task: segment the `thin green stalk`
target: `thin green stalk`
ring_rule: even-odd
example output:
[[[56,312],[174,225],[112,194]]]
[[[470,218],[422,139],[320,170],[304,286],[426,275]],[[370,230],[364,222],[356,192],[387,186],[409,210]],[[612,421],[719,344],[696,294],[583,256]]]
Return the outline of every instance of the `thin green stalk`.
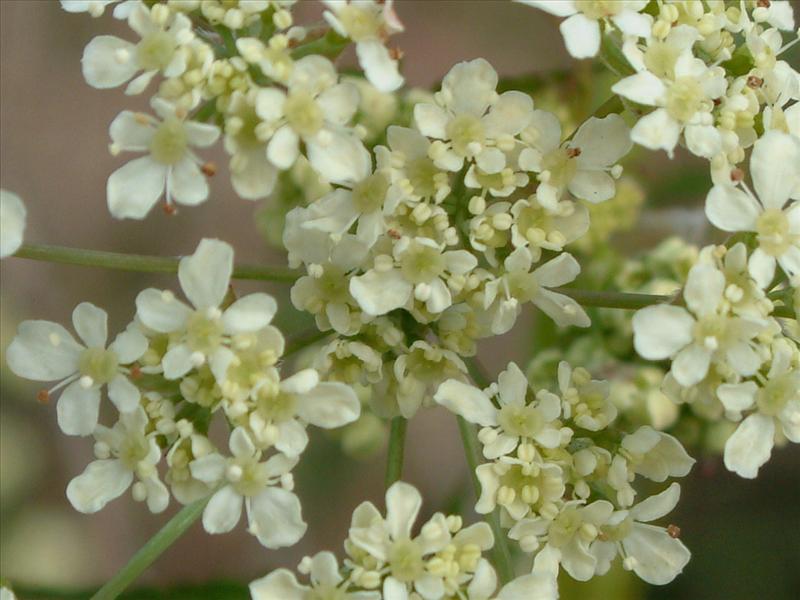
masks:
[[[119,253],[39,244],[24,244],[14,256],[20,258],[83,266],[152,273],[177,273],[180,258]],[[301,275],[298,271],[283,267],[244,265],[236,265],[232,276],[237,279],[274,281],[279,282],[293,282]]]
[[[387,454],[387,464],[385,482],[387,488],[397,481],[401,479],[403,466],[405,441],[408,421],[403,416],[399,416],[392,419],[390,429],[389,442]]]
[[[515,575],[506,536],[500,525],[499,508],[483,517],[492,530],[494,537],[494,545],[492,551],[494,565],[502,585],[512,581]],[[457,416],[458,426],[470,471],[472,482],[476,497],[480,497],[481,491],[481,485],[476,473],[476,468],[482,463],[481,454],[478,445],[477,435],[474,426],[461,417]],[[479,381],[475,382],[481,385]]]
[[[202,515],[203,511],[211,496],[204,498],[187,505],[183,508],[131,558],[129,562],[90,599],[92,600],[112,600],[116,598],[133,582]]]

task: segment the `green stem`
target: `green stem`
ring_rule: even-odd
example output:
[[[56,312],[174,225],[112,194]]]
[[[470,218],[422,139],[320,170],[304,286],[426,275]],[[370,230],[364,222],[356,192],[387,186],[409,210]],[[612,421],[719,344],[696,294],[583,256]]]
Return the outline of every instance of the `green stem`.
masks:
[[[118,253],[39,244],[24,244],[14,256],[21,258],[65,264],[151,273],[177,273],[180,258]],[[636,310],[650,305],[668,303],[682,305],[682,299],[676,296],[672,296],[606,291],[596,291],[568,288],[555,288],[553,289],[574,299],[581,305],[585,306]],[[270,281],[288,283],[293,283],[302,275],[299,271],[284,267],[252,265],[236,265],[232,275],[233,279]],[[796,319],[792,306],[776,306],[773,311],[773,316],[790,319]],[[595,114],[601,113],[600,108]]]
[[[401,479],[403,466],[405,441],[408,421],[403,416],[399,416],[392,419],[390,429],[389,442],[387,456],[387,464],[385,482],[387,488],[397,481]]]
[[[133,582],[202,515],[203,511],[211,496],[204,498],[187,505],[183,508],[130,559],[129,562],[90,599],[92,600],[112,600],[117,597]]]
[[[485,521],[489,524],[494,536],[494,545],[492,551],[495,567],[502,585],[513,580],[515,575],[506,536],[500,525],[499,508],[484,516]],[[458,426],[470,471],[471,478],[476,498],[481,495],[481,485],[476,473],[476,469],[482,462],[481,455],[478,445],[477,435],[474,426],[461,417],[457,416]],[[479,381],[475,382],[482,385]]]
[[[97,250],[91,250],[39,244],[24,244],[14,256],[21,258],[65,264],[152,273],[177,273],[180,258],[117,253]],[[282,267],[238,265],[234,268],[233,278],[240,279],[285,282],[292,283],[300,276],[298,271]]]

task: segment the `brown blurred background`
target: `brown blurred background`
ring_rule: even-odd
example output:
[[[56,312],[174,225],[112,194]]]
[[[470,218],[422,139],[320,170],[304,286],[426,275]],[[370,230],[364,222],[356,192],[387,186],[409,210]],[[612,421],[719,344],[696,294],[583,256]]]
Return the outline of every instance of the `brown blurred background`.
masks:
[[[64,13],[56,1],[0,1],[0,177],[3,187],[19,193],[28,207],[27,241],[166,256],[191,253],[200,237],[218,237],[235,245],[238,260],[249,263],[283,264],[283,257],[268,250],[253,225],[254,204],[236,198],[227,182],[221,150],[211,157],[222,167],[213,182],[210,201],[169,219],[157,208],[144,223],[112,220],[105,205],[105,183],[109,174],[127,159],[107,153],[109,122],[123,108],[146,108],[147,95],[129,99],[120,90],[97,91],[84,84],[79,65],[84,45],[95,35],[111,33],[130,38],[127,28],[107,14],[102,19]],[[28,586],[75,589],[90,587],[107,579],[166,521],[174,506],[165,515],[153,516],[125,495],[94,517],[73,512],[64,495],[65,485],[92,457],[90,441],[62,436],[56,425],[54,405],[42,406],[34,400],[39,386],[11,376],[3,358],[0,445],[0,575]],[[685,575],[665,589],[643,588],[624,579],[609,579],[603,588],[578,588],[574,598],[758,598],[779,600],[797,598],[800,587],[800,463],[797,449],[779,451],[754,482],[735,479],[713,460],[698,466],[684,485],[684,497],[675,516],[694,555]],[[197,524],[143,576],[142,583],[156,585],[224,580],[249,581],[280,565],[293,567],[302,556],[324,548],[340,552],[352,509],[365,498],[382,504],[383,455],[361,462],[342,457],[336,444],[318,432],[298,471],[298,490],[310,529],[300,545],[282,552],[268,552],[240,526],[233,534],[208,537]],[[506,77],[570,66],[555,20],[533,9],[504,1],[399,1],[398,10],[407,30],[395,40],[405,53],[404,72],[410,85],[432,86],[457,61],[484,56]],[[67,324],[74,305],[87,300],[109,309],[112,335],[132,317],[135,294],[146,286],[177,287],[174,277],[116,272],[9,259],[0,264],[2,348],[3,352],[20,321],[37,317]],[[449,415],[431,409],[411,423],[404,478],[422,489],[426,512],[473,502],[455,423]],[[701,197],[675,199],[682,208],[646,220],[674,225],[679,233],[697,238],[703,232],[697,209]],[[511,359],[520,360],[529,354],[522,340],[511,338],[495,344],[483,359],[493,374]],[[282,324],[290,327],[294,317],[284,289],[241,283],[237,290],[269,289],[282,300]],[[655,178],[676,167],[657,157],[647,167]],[[319,14],[317,3],[302,2],[300,13]]]

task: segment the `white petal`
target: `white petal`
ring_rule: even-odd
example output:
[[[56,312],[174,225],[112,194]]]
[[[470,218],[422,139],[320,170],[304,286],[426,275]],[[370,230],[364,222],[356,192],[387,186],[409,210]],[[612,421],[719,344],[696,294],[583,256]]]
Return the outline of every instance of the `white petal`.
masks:
[[[754,144],[750,162],[750,168],[754,186],[759,199],[766,208],[782,208],[800,181],[800,141],[791,135],[772,130],[768,132]]]
[[[734,232],[739,231],[755,231],[756,221],[762,210],[756,201],[743,191],[730,185],[715,185],[709,193],[706,200],[705,211],[708,218],[715,226],[724,231]]]
[[[645,308],[636,312],[633,318],[634,338],[634,343],[637,353],[644,358],[650,360],[661,360],[672,356],[692,341],[692,329],[695,321],[684,308],[665,305],[658,305]]]
[[[234,429],[229,438],[229,448],[234,456],[238,458],[249,458],[254,456],[257,450],[250,436],[244,428],[240,426]]]
[[[406,585],[397,580],[393,577],[389,576],[384,580],[382,589],[383,595],[383,600],[409,600],[408,591]]]
[[[256,104],[255,109],[258,116],[265,121],[270,122],[276,121],[282,117],[283,113],[283,108],[286,97],[284,92],[276,88],[263,88],[258,91],[256,98]]]
[[[421,495],[415,487],[407,483],[398,481],[393,484],[386,492],[386,520],[388,532],[392,539],[408,539],[419,512],[422,501]]]
[[[208,533],[213,534],[225,533],[232,530],[240,520],[242,509],[243,498],[234,490],[232,486],[227,485],[214,494],[204,510],[202,519],[204,528]]]
[[[139,389],[124,375],[117,375],[108,385],[108,396],[120,412],[131,412],[139,405],[140,395]]]
[[[759,414],[752,414],[741,422],[736,430],[726,442],[724,453],[724,462],[727,469],[745,478],[752,479],[757,476],[759,468],[769,460],[774,443],[775,426],[773,418]]]
[[[357,88],[353,85],[349,83],[340,83],[324,91],[317,99],[317,103],[325,115],[326,120],[334,123],[338,125],[346,125],[352,118],[358,108],[359,96]]]
[[[169,170],[167,182],[169,193],[176,202],[183,205],[194,206],[203,202],[208,198],[209,190],[207,179],[195,162],[187,156],[176,164]]]
[[[760,248],[756,248],[752,253],[748,262],[748,272],[761,289],[766,289],[772,281],[775,275],[776,261],[775,257],[765,252]]]
[[[577,159],[580,165],[599,168],[612,166],[630,151],[632,144],[630,136],[630,130],[622,117],[612,114],[600,119],[591,117],[579,128],[569,146],[579,148],[581,152]]]
[[[542,288],[532,300],[533,304],[539,308],[552,319],[560,327],[572,326],[585,327],[589,327],[591,322],[583,307],[573,299],[563,294],[557,293],[547,289]]]
[[[88,302],[83,302],[76,307],[72,314],[73,326],[80,337],[87,347],[101,348],[105,348],[107,340],[107,322],[108,316],[106,311]]]
[[[189,144],[196,147],[206,148],[212,146],[218,139],[221,133],[219,127],[211,124],[193,121],[185,121],[183,125]]]
[[[491,108],[489,112],[482,120],[488,134],[497,137],[502,134],[515,135],[527,127],[531,120],[534,108],[534,103],[530,96],[524,93],[516,91],[508,91],[500,95],[497,101]]]
[[[119,460],[98,460],[89,464],[82,474],[72,479],[67,487],[66,494],[73,507],[81,513],[89,514],[97,512],[103,508],[107,503],[123,494],[132,483],[133,475]]]
[[[24,204],[18,195],[8,191],[0,189],[0,258],[6,257],[13,254],[18,250],[22,243],[26,220],[27,212]]]
[[[189,466],[192,477],[211,485],[215,485],[223,478],[227,464],[227,460],[219,454],[213,453],[198,457],[190,463]]]
[[[691,556],[689,551],[680,540],[672,538],[665,529],[648,525],[636,524],[629,535],[621,542],[627,554],[635,559],[633,569],[636,574],[646,582],[655,585],[663,585],[669,583],[681,572],[688,562]]]
[[[236,154],[236,168],[231,167],[231,181],[237,194],[245,200],[255,200],[265,198],[273,191],[277,178],[278,170],[272,163],[267,160],[264,146],[257,147],[242,151]],[[230,164],[234,164],[233,158]]]
[[[304,427],[295,419],[290,419],[276,424],[279,433],[277,442],[275,442],[275,448],[288,456],[299,456],[307,446],[309,440],[308,435]]]
[[[146,337],[137,328],[130,327],[118,335],[108,348],[114,351],[120,364],[125,365],[129,364],[137,360],[144,354],[148,347],[148,342]]]
[[[279,569],[270,573],[266,576],[250,583],[249,588],[252,600],[304,600],[310,590],[307,586],[303,586],[298,583],[293,572],[286,569]]]
[[[179,344],[170,348],[162,358],[162,365],[165,378],[171,380],[178,379],[187,373],[193,368],[192,355],[193,353],[186,344]]]
[[[298,394],[303,394],[311,392],[319,383],[319,373],[314,369],[308,368],[300,371],[289,377],[281,382],[281,390],[287,393]]]
[[[185,324],[192,311],[187,305],[176,299],[171,292],[165,292],[150,288],[139,293],[136,299],[137,315],[144,325],[158,332],[167,333],[180,330]]]
[[[136,59],[136,47],[131,43],[114,36],[103,35],[93,38],[85,48],[81,62],[83,75],[89,85],[99,89],[106,89],[116,87],[129,80],[139,69]]]
[[[143,219],[162,195],[165,185],[167,173],[167,166],[157,162],[149,156],[144,156],[131,161],[114,171],[109,178],[106,186],[108,207],[113,216],[120,219],[124,218]]]
[[[417,127],[422,134],[428,137],[436,139],[444,139],[447,137],[446,128],[449,118],[446,112],[441,108],[435,105],[426,103],[419,103],[414,106],[414,120]]]
[[[351,294],[365,313],[375,316],[383,315],[395,309],[405,306],[409,299],[413,288],[412,284],[405,280],[399,270],[379,271],[372,270],[361,276],[351,278],[349,288]]]
[[[273,297],[264,293],[254,293],[243,297],[234,302],[224,313],[222,319],[225,333],[232,334],[257,331],[270,323],[277,310],[277,303]]]
[[[507,368],[498,375],[498,390],[501,403],[505,405],[513,404],[521,406],[526,403],[526,397],[529,387],[529,382],[525,376],[516,364],[512,362],[508,364]]]
[[[748,381],[737,384],[723,384],[716,388],[716,393],[718,398],[722,403],[726,410],[737,413],[748,409],[754,405],[758,387],[756,383],[752,381]]]
[[[83,349],[66,329],[58,324],[41,320],[25,321],[19,325],[17,334],[7,349],[6,358],[9,368],[18,376],[37,381],[50,381],[64,378],[76,372],[80,355]]]
[[[141,120],[141,114],[130,111],[122,111],[112,122],[110,126],[109,131],[112,142],[123,150],[136,151],[143,151],[147,150],[155,129],[150,124],[149,120]]]
[[[300,502],[296,495],[281,488],[269,487],[251,500],[249,510],[250,531],[255,534],[261,544],[268,548],[273,549],[292,546],[304,535],[308,525],[302,519]]]
[[[637,103],[648,106],[657,106],[666,93],[666,89],[662,81],[656,76],[648,71],[644,71],[627,77],[618,82],[612,87],[612,91]]]
[[[476,164],[481,171],[487,174],[495,174],[501,172],[506,165],[506,158],[504,153],[498,149],[489,147],[491,148],[484,148],[476,158]]]
[[[287,169],[293,165],[299,154],[299,136],[289,125],[283,125],[272,137],[267,147],[267,157],[269,161],[281,170]]]
[[[180,283],[186,295],[196,308],[201,309],[212,307],[216,308],[221,304],[227,292],[233,268],[233,248],[228,244],[219,240],[206,238],[202,240],[192,255],[181,259],[178,272]]]
[[[716,157],[722,150],[722,137],[717,128],[711,125],[687,125],[684,130],[684,136],[687,148],[695,155],[709,159]]]
[[[526,600],[557,600],[558,596],[558,590],[556,578],[543,573],[530,573],[516,578],[504,586],[500,591],[496,600],[519,600],[524,598]]]
[[[616,190],[614,180],[609,174],[604,171],[596,170],[579,170],[568,184],[568,190],[576,197],[594,203],[598,203],[613,198]]]
[[[357,43],[356,50],[359,62],[369,82],[381,92],[392,92],[403,85],[404,79],[399,73],[399,62],[392,58],[388,49],[378,40],[365,40]]]
[[[711,357],[711,351],[699,344],[694,343],[680,350],[675,357],[672,364],[671,372],[676,381],[685,387],[693,386],[703,380],[707,375]]]
[[[497,411],[485,393],[475,387],[450,378],[439,386],[434,396],[434,401],[470,422],[484,426],[492,426],[497,424]]]
[[[305,395],[300,398],[297,408],[297,412],[300,417],[312,425],[329,429],[341,427],[358,419],[361,407],[360,402],[354,391],[350,386],[336,382],[322,382]]]
[[[671,117],[665,109],[658,109],[639,119],[631,132],[631,137],[634,142],[653,150],[663,149],[668,155],[672,159],[674,149],[677,144],[681,129],[679,123]]]
[[[598,21],[587,18],[582,12],[571,16],[561,23],[559,28],[563,35],[568,52],[575,58],[581,59],[594,57],[598,53],[600,45],[600,29]]]
[[[646,38],[650,38],[653,19],[650,15],[640,13],[633,10],[624,10],[611,18],[613,22],[625,35]]]
[[[662,517],[668,514],[675,508],[680,497],[680,486],[677,482],[673,482],[667,489],[658,494],[651,496],[640,502],[630,509],[630,514],[636,521],[645,522],[653,521]]]
[[[145,487],[147,494],[146,501],[148,509],[151,513],[156,514],[163,512],[168,506],[170,497],[169,492],[164,484],[158,479],[157,475],[145,478],[141,480]]]
[[[85,388],[76,380],[65,388],[59,399],[57,405],[57,414],[59,426],[64,433],[68,435],[86,436],[91,434],[97,426],[101,396],[99,387]]]
[[[725,275],[712,265],[698,264],[690,270],[683,293],[684,298],[689,309],[695,314],[701,316],[713,314],[721,302],[726,284]]]
[[[324,142],[320,141],[319,136],[312,140],[307,140],[307,152],[309,161],[316,171],[327,181],[338,184],[352,184],[361,180],[371,169],[371,158],[364,145],[359,139],[343,130],[326,130]]]
[[[577,277],[580,272],[580,266],[574,257],[568,253],[562,253],[536,269],[533,273],[541,286],[546,287],[558,287],[573,281]]]

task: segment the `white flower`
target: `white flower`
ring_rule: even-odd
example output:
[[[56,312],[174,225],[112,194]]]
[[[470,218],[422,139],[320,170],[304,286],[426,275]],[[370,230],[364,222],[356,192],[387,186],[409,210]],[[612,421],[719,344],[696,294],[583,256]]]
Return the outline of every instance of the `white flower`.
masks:
[[[268,548],[274,549],[294,545],[305,533],[307,526],[302,519],[300,502],[296,495],[290,491],[293,485],[290,472],[297,462],[297,457],[292,458],[277,453],[261,463],[261,454],[243,428],[238,427],[230,434],[229,446],[233,457],[227,458],[215,453],[198,458],[189,465],[194,477],[211,485],[223,486],[214,494],[203,512],[203,526],[208,533],[214,534],[225,533],[232,530],[240,520],[243,504],[245,505],[249,524],[248,531],[257,537],[260,543]]]
[[[759,386],[753,381],[736,384],[722,384],[717,391],[718,397],[730,413],[738,414],[741,410],[757,409],[742,421],[725,444],[724,459],[726,468],[745,478],[756,478],[759,468],[769,460],[778,428],[789,441],[800,444],[800,371],[796,366],[797,350],[785,339],[780,339],[774,343],[772,362],[765,381]]]
[[[411,419],[420,407],[431,405],[435,391],[442,382],[450,378],[463,377],[467,370],[466,366],[456,353],[425,341],[419,340],[412,344],[410,348],[396,359],[393,366],[393,373],[397,383],[395,392],[397,405],[400,414],[407,419]]]
[[[722,311],[726,303],[724,296],[726,285],[725,276],[712,265],[698,264],[691,268],[684,291],[684,298],[691,313],[682,307],[667,305],[649,306],[637,312],[633,317],[634,345],[639,355],[648,360],[672,359],[671,373],[679,384],[687,387],[695,385],[705,378],[711,363],[728,367],[742,376],[753,375],[761,364],[762,360],[752,341],[767,325],[763,320],[729,315]]]
[[[233,267],[233,248],[220,240],[203,239],[193,255],[181,259],[178,274],[182,289],[194,308],[176,299],[173,293],[150,288],[140,293],[136,298],[137,315],[144,325],[160,333],[170,333],[172,342],[162,361],[164,376],[168,379],[180,378],[192,369],[208,362],[217,379],[223,381],[228,367],[236,357],[227,345],[231,336],[242,333],[252,333],[269,325],[277,309],[276,301],[266,293],[255,293],[240,298],[223,311],[220,307],[227,292]]]
[[[627,0],[623,2],[610,2],[579,0],[515,0],[521,3],[538,8],[559,17],[569,17],[559,25],[568,51],[576,59],[595,57],[600,49],[601,34],[600,21],[611,21],[624,35],[645,38],[650,36],[653,20],[651,16],[640,12],[647,6],[648,0]]]
[[[435,96],[436,104],[422,102],[414,105],[414,120],[420,132],[428,137],[444,141],[431,148],[430,154],[437,166],[450,171],[459,171],[465,159],[473,160],[480,170],[488,174],[499,173],[506,165],[506,152],[512,150],[515,143],[513,138],[527,126],[533,112],[533,102],[529,96],[521,92],[511,91],[498,95],[495,90],[498,79],[497,73],[486,60],[480,58],[472,61],[459,63],[452,68],[442,81],[442,88]]]
[[[767,287],[774,277],[776,262],[790,278],[800,272],[800,203],[789,200],[800,200],[800,140],[790,135],[775,131],[769,131],[755,143],[750,162],[751,174],[756,195],[747,188],[740,189],[731,185],[715,185],[709,193],[706,202],[706,214],[711,222],[719,228],[729,232],[746,231],[756,232],[759,246],[751,255],[748,266],[750,274],[762,288]]]
[[[405,600],[412,589],[424,598],[441,598],[444,593],[444,585],[441,578],[426,570],[426,557],[445,548],[451,542],[451,536],[445,516],[438,512],[422,527],[418,536],[411,538],[412,528],[420,510],[422,500],[418,491],[412,486],[403,482],[396,482],[386,491],[386,518],[382,517],[373,504],[364,501],[355,511],[353,517],[354,524],[350,527],[349,540],[358,547],[379,561],[387,564],[389,572],[383,583],[383,600]]]
[[[523,598],[526,600],[555,600],[559,597],[557,580],[548,574],[538,573],[533,573],[525,575],[519,576],[501,588],[495,600],[518,600]],[[473,600],[470,596],[468,600]]]
[[[26,224],[27,213],[26,208],[20,197],[12,192],[0,188],[0,258],[4,258],[13,254],[17,251],[22,244],[24,232]]]
[[[260,131],[259,126],[261,122],[255,111],[257,91],[251,88],[246,94],[236,90],[232,95],[226,110],[224,144],[226,152],[231,155],[230,164],[231,181],[237,194],[244,199],[253,200],[267,197],[273,190],[277,180],[278,170],[266,157],[266,140],[261,140],[259,136]]]
[[[249,588],[252,600],[306,600],[310,598],[345,600],[380,600],[381,596],[379,592],[373,591],[348,591],[351,584],[350,579],[345,579],[341,576],[335,555],[327,551],[322,551],[311,557],[304,558],[300,567],[310,575],[310,585],[303,585],[298,582],[294,574],[286,569],[278,569],[261,578],[250,583]]]
[[[543,390],[536,394],[536,401],[528,402],[529,382],[515,363],[509,363],[508,368],[499,375],[497,387],[492,387],[485,391],[451,378],[440,385],[434,396],[435,401],[468,421],[483,426],[479,438],[484,443],[483,453],[486,458],[493,459],[514,451],[520,442],[532,441],[545,448],[555,448],[561,445],[562,435],[558,419],[562,413],[558,396]],[[496,397],[499,408],[491,401]]]
[[[615,183],[611,173],[618,177],[622,169],[615,164],[629,152],[632,146],[630,131],[622,117],[613,113],[601,119],[592,117],[583,123],[570,141],[561,144],[561,126],[554,114],[538,110],[533,113],[532,123],[523,134],[523,140],[530,140],[530,145],[520,152],[518,160],[521,169],[538,173],[539,184],[536,194],[538,201],[544,206],[554,209],[565,190],[582,199],[595,203],[611,199],[615,194]]]
[[[338,83],[338,76],[332,63],[321,55],[309,55],[295,62],[288,84],[288,93],[276,88],[264,88],[259,91],[256,101],[256,112],[273,134],[267,146],[267,158],[278,168],[284,170],[292,166],[299,156],[301,139],[305,145],[308,159],[315,170],[325,179],[332,183],[356,183],[369,168],[370,157],[363,144],[347,126],[358,108],[358,90],[350,83]]]
[[[345,2],[334,0],[323,0],[328,9],[322,15],[339,35],[350,38],[356,43],[356,54],[369,82],[382,92],[391,92],[400,87],[404,81],[398,70],[398,61],[384,45],[386,37],[395,33],[402,32],[404,28],[393,8],[393,1],[360,0]]]
[[[465,250],[443,251],[442,247],[432,239],[420,237],[404,237],[395,243],[393,249],[394,261],[388,261],[385,269],[383,264],[351,279],[349,289],[363,311],[369,315],[378,316],[408,305],[414,298],[425,305],[430,313],[441,313],[453,303],[449,284],[456,278],[464,276],[477,266],[477,258]]]
[[[590,220],[588,210],[584,205],[567,199],[557,202],[555,206],[545,203],[536,194],[526,199],[517,201],[510,210],[515,219],[511,229],[511,238],[514,248],[526,246],[530,249],[532,257],[537,262],[540,258],[542,249],[552,250],[558,252],[562,251],[566,245],[583,236],[588,230]]]
[[[530,302],[539,308],[560,326],[574,325],[587,328],[590,324],[589,318],[581,306],[571,298],[546,288],[559,287],[574,280],[580,272],[580,267],[575,259],[568,253],[562,253],[532,271],[533,257],[528,247],[521,247],[513,251],[504,261],[504,274],[485,285],[484,308],[488,309],[495,303],[492,325],[492,332],[497,335],[507,332],[512,328],[522,309],[522,304]]]
[[[72,479],[67,488],[66,495],[75,509],[84,513],[93,513],[102,509],[107,503],[123,494],[131,485],[136,477],[139,481],[133,487],[134,499],[147,501],[148,508],[155,513],[163,511],[168,506],[169,496],[168,491],[158,477],[157,465],[161,457],[161,450],[154,435],[147,432],[149,421],[143,408],[137,407],[133,411],[121,414],[117,423],[110,429],[99,425],[94,434],[96,439],[95,450],[98,460],[89,464],[82,474]]]
[[[136,2],[128,16],[128,25],[141,36],[140,42],[135,44],[114,36],[105,35],[94,38],[85,48],[82,60],[83,75],[89,85],[96,88],[104,89],[116,87],[130,80],[140,71],[145,71],[129,83],[126,89],[126,94],[140,94],[159,71],[166,77],[173,77],[183,74],[187,64],[187,54],[183,46],[192,41],[194,36],[191,20],[185,14],[176,11],[171,13],[165,7],[149,9],[142,2]]]
[[[305,429],[305,423],[328,429],[341,427],[358,419],[361,406],[353,388],[338,382],[320,382],[318,372],[313,369],[305,369],[278,383],[268,378],[263,380],[253,388],[251,398],[254,405],[248,417],[248,423],[253,435],[253,441],[262,446],[274,445],[276,449],[291,457],[298,456],[306,447],[308,439]]]
[[[633,142],[654,150],[664,149],[671,158],[682,131],[689,151],[699,156],[712,158],[720,152],[722,143],[719,131],[714,126],[711,112],[714,107],[713,100],[724,95],[727,85],[722,67],[709,67],[701,60],[694,57],[691,50],[684,50],[677,59],[674,68],[674,79],[662,79],[648,71],[641,71],[618,82],[612,87],[612,91],[639,104],[659,107],[639,119],[631,132]]]
[[[623,557],[623,566],[627,569],[632,570],[644,581],[653,585],[664,585],[670,582],[681,572],[692,556],[689,551],[670,529],[646,524],[664,516],[673,510],[680,496],[680,487],[678,483],[672,483],[667,489],[657,495],[651,496],[627,510],[615,511],[604,525],[600,526],[600,537],[592,544],[591,551],[598,559],[597,574],[602,575],[610,568],[610,564],[617,554]]]
[[[577,426],[590,431],[599,431],[606,428],[617,417],[617,410],[609,397],[609,385],[608,381],[592,380],[590,374],[583,368],[574,369],[565,361],[561,361],[558,366],[558,378],[559,388],[563,399],[564,417],[572,420]]]
[[[166,200],[168,207],[174,202],[190,206],[200,204],[208,198],[209,189],[206,178],[199,167],[200,159],[192,152],[191,147],[206,148],[215,143],[220,133],[216,126],[185,120],[185,113],[162,99],[155,98],[151,105],[161,120],[145,114],[124,111],[115,118],[110,127],[112,154],[122,151],[147,152],[146,156],[135,159],[118,169],[109,177],[107,185],[107,202],[112,215],[118,218],[143,219],[166,190]]]
[[[540,517],[524,519],[515,524],[509,531],[509,537],[519,541],[524,552],[537,552],[534,560],[533,573],[556,577],[560,565],[577,581],[587,581],[595,575],[598,566],[597,559],[590,549],[591,544],[598,539],[601,529],[608,521],[614,510],[613,504],[604,500],[599,500],[587,505],[578,500],[565,503],[554,519]],[[546,543],[540,546],[540,542],[546,535]]]
[[[138,388],[127,378],[128,370],[125,366],[137,361],[147,349],[147,339],[134,326],[119,334],[107,349],[107,312],[85,301],[76,307],[72,315],[73,326],[84,344],[78,343],[68,331],[59,324],[40,320],[22,322],[7,352],[7,362],[12,371],[19,376],[38,381],[60,381],[49,393],[66,386],[58,401],[57,410],[59,426],[65,434],[86,436],[92,433],[97,425],[102,387],[107,384],[110,399],[121,413],[133,411],[138,406],[140,395]]]

